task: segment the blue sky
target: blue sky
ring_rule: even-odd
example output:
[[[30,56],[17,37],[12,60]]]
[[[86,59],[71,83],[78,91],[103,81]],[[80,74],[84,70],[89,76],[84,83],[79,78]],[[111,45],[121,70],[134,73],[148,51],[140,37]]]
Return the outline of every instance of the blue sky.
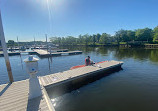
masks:
[[[158,1],[156,0],[0,0],[0,5],[4,29],[6,40],[16,40],[17,36],[19,37],[19,41],[32,41],[34,37],[38,40],[45,40],[45,34],[48,34],[48,37],[53,36],[69,36],[67,35],[77,36],[80,34],[84,34],[89,33],[87,34],[103,33],[105,32],[114,35],[117,30],[122,29],[127,29],[132,30],[140,28],[146,28],[144,27],[155,28],[158,24],[158,5],[157,7]]]

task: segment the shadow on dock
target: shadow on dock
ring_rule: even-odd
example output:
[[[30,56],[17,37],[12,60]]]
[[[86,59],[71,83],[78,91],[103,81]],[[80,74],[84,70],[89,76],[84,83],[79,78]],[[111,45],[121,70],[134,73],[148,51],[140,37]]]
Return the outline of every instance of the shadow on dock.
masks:
[[[11,84],[10,83],[8,84],[3,88],[5,89],[2,89],[1,93],[0,91],[0,96],[4,95],[2,94],[6,92],[5,91],[9,88]]]
[[[39,106],[40,106],[41,100],[44,98],[40,97],[35,98],[30,100],[28,100],[27,108],[27,111],[40,111],[41,110]]]
[[[71,91],[76,90],[83,86],[98,80],[115,72],[117,72],[124,69],[121,68],[121,66],[118,66],[114,68],[111,68],[105,71],[106,70],[100,71],[102,72],[91,74],[93,75],[88,75],[85,77],[81,77],[81,78],[70,81],[64,84],[62,84],[52,87],[46,87],[47,92],[49,96],[52,96],[49,98],[55,98],[62,95],[66,93],[70,93]]]

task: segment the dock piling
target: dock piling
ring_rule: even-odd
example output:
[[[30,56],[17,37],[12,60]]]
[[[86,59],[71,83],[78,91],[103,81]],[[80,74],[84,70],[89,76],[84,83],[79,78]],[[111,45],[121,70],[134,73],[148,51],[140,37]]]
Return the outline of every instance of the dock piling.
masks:
[[[11,84],[14,80],[13,77],[10,63],[8,54],[7,50],[7,46],[5,40],[4,32],[3,28],[1,14],[1,10],[0,12],[0,39],[2,47],[5,60],[7,69],[10,82]]]

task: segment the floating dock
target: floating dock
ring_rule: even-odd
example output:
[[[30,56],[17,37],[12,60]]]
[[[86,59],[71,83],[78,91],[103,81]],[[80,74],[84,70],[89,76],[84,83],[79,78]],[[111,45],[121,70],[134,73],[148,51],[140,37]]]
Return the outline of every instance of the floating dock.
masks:
[[[38,54],[34,51],[22,51],[18,52],[8,52],[9,57],[10,56],[14,56],[19,55],[22,53],[34,54]],[[4,56],[2,52],[0,52],[0,57],[3,57]]]
[[[58,52],[68,52],[68,49],[54,49],[51,51]]]
[[[8,54],[9,56],[20,55],[20,52],[9,52]],[[0,57],[3,57],[4,56],[3,53],[0,53]]]
[[[109,74],[109,71],[116,71],[118,68],[120,71],[122,63],[124,62],[114,61],[107,61],[107,62],[96,64],[98,65],[88,66],[84,67],[66,71],[58,73],[52,74],[45,76],[39,77],[39,79],[42,89],[42,96],[34,99],[28,100],[29,88],[29,81],[27,80],[20,81],[9,84],[0,85],[0,111],[55,111],[55,110],[47,94],[46,89],[52,89],[54,93],[58,90],[59,86],[61,88],[71,89],[75,89],[74,86],[78,88],[84,83],[92,80],[101,78],[101,77]]]
[[[53,53],[48,52],[45,50],[34,50],[37,54],[39,57],[44,57],[57,56],[65,55],[69,55],[82,54],[82,51],[74,51],[60,52],[51,52]]]
[[[34,51],[27,51],[13,52],[9,52],[8,55],[11,56],[20,55],[22,53],[27,53],[31,55],[36,54],[40,57],[47,57],[58,56],[67,55],[71,55],[82,54],[82,51],[68,51],[68,49],[64,49],[52,50],[51,54],[50,52],[47,52],[47,50],[37,49],[32,50]],[[3,57],[4,56],[2,52],[0,52],[0,57]]]
[[[49,75],[41,77],[40,76],[40,81],[41,81],[43,86],[47,89],[48,92],[52,92],[53,90],[53,95],[55,95],[55,97],[59,96],[63,94],[79,88],[84,85],[94,81],[110,74],[113,72],[121,70],[121,65],[122,67],[123,62],[115,61],[108,61],[106,62],[101,63],[95,64],[97,65],[83,67],[66,71]],[[61,91],[62,89],[62,93]]]
[[[0,111],[55,111],[46,92],[44,88],[42,90],[43,95],[34,99],[28,100],[29,88],[29,80],[24,80],[22,81],[14,82],[11,84],[6,84],[0,85]]]

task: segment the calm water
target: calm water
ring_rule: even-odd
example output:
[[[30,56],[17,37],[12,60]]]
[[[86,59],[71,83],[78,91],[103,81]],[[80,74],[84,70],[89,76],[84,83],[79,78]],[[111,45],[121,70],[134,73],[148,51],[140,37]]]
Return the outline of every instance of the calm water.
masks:
[[[58,72],[67,70],[71,67],[77,65],[84,64],[84,58],[88,55],[90,55],[93,61],[97,62],[107,60],[116,60],[123,61],[124,65],[122,66],[123,70],[112,74],[94,82],[84,86],[79,89],[63,95],[59,97],[55,98],[52,94],[52,92],[48,92],[53,104],[57,111],[158,111],[158,53],[158,49],[130,49],[108,48],[92,48],[90,47],[86,48],[82,47],[72,48],[72,47],[68,49],[75,50],[82,50],[83,54],[79,55],[67,56],[56,57],[50,58],[40,59],[39,64],[39,75],[41,76]],[[26,59],[28,55],[22,53],[22,57],[18,56],[14,56],[10,57],[14,79],[19,80],[28,78],[28,75],[25,70],[25,66],[23,61],[20,60]],[[0,61],[1,66],[0,69],[0,79],[1,83],[8,81],[7,78],[7,74],[4,60],[1,56]]]

